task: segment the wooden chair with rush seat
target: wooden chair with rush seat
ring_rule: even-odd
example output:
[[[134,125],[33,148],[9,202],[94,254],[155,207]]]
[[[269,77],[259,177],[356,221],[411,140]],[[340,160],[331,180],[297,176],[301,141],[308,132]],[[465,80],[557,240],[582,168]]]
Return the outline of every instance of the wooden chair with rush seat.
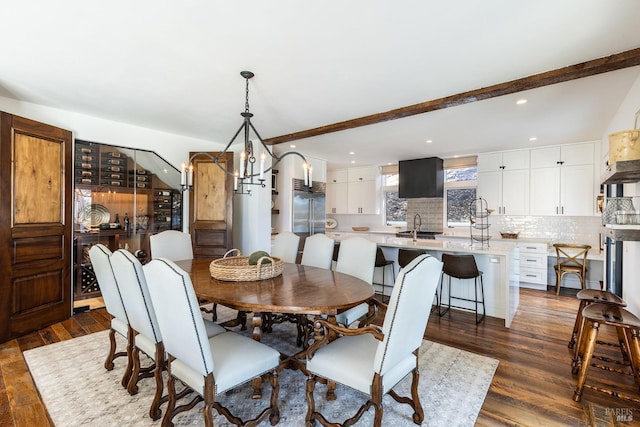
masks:
[[[577,275],[580,281],[582,290],[586,288],[587,260],[587,255],[591,245],[559,243],[553,245],[556,250],[557,262],[554,267],[556,275],[556,294],[559,294],[561,282],[565,275],[569,274],[573,274]]]

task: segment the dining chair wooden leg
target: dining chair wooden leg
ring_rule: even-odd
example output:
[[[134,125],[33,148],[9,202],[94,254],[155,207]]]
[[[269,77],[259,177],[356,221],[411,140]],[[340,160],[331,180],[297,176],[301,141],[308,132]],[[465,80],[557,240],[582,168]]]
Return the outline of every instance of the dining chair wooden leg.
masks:
[[[155,344],[156,353],[154,373],[155,385],[156,389],[149,413],[150,418],[155,421],[161,417],[162,413],[160,406],[163,402],[162,396],[163,392],[163,379],[162,374],[165,367],[165,357],[164,359],[165,352],[164,347],[162,342]]]

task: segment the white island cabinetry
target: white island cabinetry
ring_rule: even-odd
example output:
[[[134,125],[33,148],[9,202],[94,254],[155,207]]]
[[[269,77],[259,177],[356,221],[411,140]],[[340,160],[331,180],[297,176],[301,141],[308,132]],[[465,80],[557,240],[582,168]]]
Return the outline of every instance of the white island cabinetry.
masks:
[[[519,305],[519,249],[515,243],[508,242],[500,243],[492,243],[490,247],[457,240],[429,240],[419,239],[415,242],[410,239],[402,238],[381,234],[368,233],[361,236],[373,241],[385,251],[385,256],[389,259],[397,260],[397,249],[402,248],[426,250],[430,255],[441,259],[442,253],[473,254],[479,269],[483,272],[483,277],[487,316],[497,317],[505,320],[505,326],[509,327]],[[331,233],[331,237],[337,240],[351,237],[351,233]],[[470,297],[474,286],[467,286],[462,289],[463,297]],[[473,309],[473,302],[461,302],[469,309]]]

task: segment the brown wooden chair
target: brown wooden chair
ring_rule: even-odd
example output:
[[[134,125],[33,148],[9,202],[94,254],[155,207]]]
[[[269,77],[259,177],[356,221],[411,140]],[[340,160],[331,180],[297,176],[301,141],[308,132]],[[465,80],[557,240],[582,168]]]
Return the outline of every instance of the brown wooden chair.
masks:
[[[562,280],[566,274],[573,274],[577,275],[581,283],[581,288],[586,289],[587,257],[588,252],[591,248],[591,245],[575,244],[557,243],[553,245],[556,250],[557,263],[554,267],[556,274],[556,294],[559,294],[560,287]]]
[[[591,366],[610,372],[633,375],[636,383],[640,389],[640,341],[639,337],[640,319],[620,306],[611,304],[600,304],[596,303],[588,306],[583,310],[582,315],[585,320],[584,332],[579,339],[578,360],[578,375],[577,384],[573,398],[576,402],[580,401],[585,387],[619,398],[626,399],[638,402],[638,399],[624,394],[614,389],[594,386],[585,383]],[[619,339],[622,343],[630,369],[620,369],[606,365],[592,363],[599,330],[602,325],[606,325],[616,328]]]

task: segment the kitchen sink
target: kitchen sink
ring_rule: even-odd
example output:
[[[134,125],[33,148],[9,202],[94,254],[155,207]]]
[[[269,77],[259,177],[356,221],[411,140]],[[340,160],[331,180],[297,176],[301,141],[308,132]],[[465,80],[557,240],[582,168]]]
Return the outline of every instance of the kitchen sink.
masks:
[[[431,239],[431,240],[435,239],[435,235],[442,234],[442,232],[426,231],[417,231],[416,233],[416,237],[420,239]],[[411,230],[407,230],[403,231],[400,231],[396,233],[396,237],[411,238],[413,237],[413,231]]]

